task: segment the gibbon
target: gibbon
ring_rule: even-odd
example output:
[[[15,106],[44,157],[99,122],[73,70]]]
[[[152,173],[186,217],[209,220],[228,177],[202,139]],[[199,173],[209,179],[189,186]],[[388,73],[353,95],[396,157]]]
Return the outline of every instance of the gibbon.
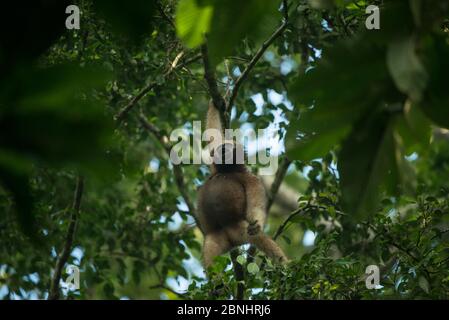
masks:
[[[203,185],[199,188],[197,204],[199,224],[204,233],[203,256],[203,263],[206,270],[212,263],[214,258],[240,245],[249,243],[254,245],[268,256],[278,262],[283,263],[288,261],[281,248],[269,237],[263,233],[266,217],[266,207],[267,199],[264,187],[260,178],[249,172],[243,161],[237,161],[243,153],[243,148],[240,144],[225,140],[212,141],[209,145],[212,159],[211,168],[211,174]],[[207,129],[217,129],[223,139],[223,129],[219,112],[211,101],[207,113]]]

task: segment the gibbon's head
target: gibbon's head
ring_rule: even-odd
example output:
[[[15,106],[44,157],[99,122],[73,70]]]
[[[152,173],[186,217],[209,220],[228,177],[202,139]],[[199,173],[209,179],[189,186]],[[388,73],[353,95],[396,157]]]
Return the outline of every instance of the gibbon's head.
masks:
[[[212,150],[211,155],[213,159],[213,163],[219,173],[239,172],[245,170],[245,154],[243,146],[241,144],[227,141],[224,143],[219,145],[214,149]]]

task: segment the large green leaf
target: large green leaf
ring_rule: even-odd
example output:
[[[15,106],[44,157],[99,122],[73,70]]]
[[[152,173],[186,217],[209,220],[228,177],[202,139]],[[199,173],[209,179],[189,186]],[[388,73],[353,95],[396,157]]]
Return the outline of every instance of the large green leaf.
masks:
[[[320,128],[308,128],[308,125],[316,123],[308,120],[308,115],[314,112],[309,111],[303,114],[300,119],[295,122],[291,123],[288,129],[286,139],[286,144],[287,156],[292,159],[308,161],[325,156],[328,152],[338,144],[347,134],[350,130],[350,125],[346,124],[338,125],[339,124],[330,125]]]
[[[212,17],[214,8],[211,1],[203,4],[195,0],[182,0],[178,3],[176,18],[176,28],[178,36],[182,39],[187,46],[193,48],[198,46],[203,43],[205,34],[209,32]]]
[[[419,148],[428,146],[430,142],[431,136],[431,122],[424,114],[418,106],[410,101],[407,101],[403,108],[403,115],[398,120],[397,125],[397,129],[403,141],[406,153],[409,154],[413,152],[418,151]]]
[[[367,111],[379,105],[379,96],[389,97],[391,89],[394,87],[390,79],[383,59],[384,55],[384,50],[382,46],[368,45],[360,41],[343,42],[327,52],[316,68],[297,79],[290,88],[290,93],[295,103],[314,106],[301,112],[297,120],[292,121],[287,133],[286,146],[288,155],[293,159],[309,160],[323,156],[340,142],[351,129],[352,124],[356,121]]]
[[[379,203],[379,193],[383,185],[388,192],[397,193],[400,182],[400,176],[398,164],[403,157],[395,141],[393,121],[387,112],[376,113],[364,120],[359,122],[348,137],[343,143],[339,156],[338,167],[341,177],[341,185],[343,200],[343,205],[346,210],[358,218],[365,217],[376,210]]]
[[[224,57],[231,54],[238,45],[240,41],[246,38],[253,40],[258,40],[267,38],[274,30],[281,19],[281,13],[277,10],[281,3],[277,1],[271,1],[249,0],[245,1],[231,0],[181,0],[177,7],[176,22],[177,32],[180,37],[188,46],[193,47],[200,45],[205,39],[203,34],[207,33],[210,54],[212,63],[216,64]]]
[[[403,37],[391,42],[389,45],[387,53],[387,63],[391,75],[400,91],[406,94],[414,101],[419,101],[426,86],[428,81],[428,76],[427,72],[416,53],[415,40],[413,37]]]
[[[449,46],[445,37],[433,37],[430,41],[426,50],[427,54],[427,61],[430,77],[428,87],[424,97],[420,103],[421,110],[434,122],[438,125],[444,127],[449,128],[449,92],[447,82],[447,76],[449,73]]]
[[[105,85],[109,75],[100,69],[92,67],[81,68],[74,65],[62,65],[44,69],[26,69],[16,72],[0,90],[0,184],[10,192],[15,202],[18,222],[27,235],[36,238],[32,201],[28,184],[29,175],[33,164],[51,165],[56,167],[67,166],[96,173],[108,173],[113,167],[106,154],[112,134],[112,120],[105,116],[103,106],[89,97],[92,89]]]
[[[18,74],[16,78],[11,79],[10,87],[6,87],[1,97],[3,106],[0,118],[0,143],[1,147],[30,158],[45,161],[57,165],[72,163],[83,163],[88,166],[95,165],[97,160],[103,157],[105,150],[104,146],[112,132],[112,121],[104,115],[104,111],[102,107],[83,94],[89,89],[104,85],[108,75],[100,69],[91,67],[83,69],[75,66],[68,65],[55,67]]]

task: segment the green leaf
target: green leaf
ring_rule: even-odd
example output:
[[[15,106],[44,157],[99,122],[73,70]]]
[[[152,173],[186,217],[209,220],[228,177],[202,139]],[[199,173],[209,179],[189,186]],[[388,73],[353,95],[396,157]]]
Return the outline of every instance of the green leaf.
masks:
[[[279,4],[277,1],[271,1],[249,0],[244,1],[232,0],[218,0],[214,1],[202,0],[181,0],[177,9],[176,26],[178,36],[190,47],[198,46],[204,42],[204,33],[208,33],[207,37],[208,41],[209,51],[212,64],[217,64],[224,57],[231,54],[243,39],[248,38],[254,41],[267,38],[279,23],[281,16],[277,9]]]
[[[239,255],[236,260],[237,260],[237,261],[240,265],[244,265],[246,263],[246,259],[243,255]]]
[[[19,71],[10,77],[8,84],[0,88],[0,148],[1,152],[0,167],[0,183],[12,194],[15,204],[18,222],[25,234],[35,238],[36,224],[28,179],[33,164],[75,168],[96,175],[113,173],[112,162],[106,152],[113,132],[111,119],[105,117],[103,106],[90,98],[90,90],[103,86],[108,78],[108,74],[92,66],[84,69],[74,65],[61,65],[55,67]]]
[[[358,218],[364,217],[376,210],[379,204],[378,199],[379,191],[381,184],[386,184],[390,190],[395,190],[398,184],[398,171],[395,165],[395,159],[397,152],[393,136],[393,132],[392,123],[388,114],[382,113],[370,117],[357,125],[349,136],[343,143],[338,162],[338,168],[341,175],[341,184],[343,204],[346,210]]]
[[[424,276],[420,276],[418,282],[421,289],[427,293],[429,293],[430,289],[430,285],[428,281]]]
[[[0,147],[13,151],[30,159],[37,160],[59,166],[68,164],[90,168],[104,172],[104,168],[110,168],[106,156],[106,147],[112,134],[112,119],[105,117],[102,105],[85,96],[89,91],[104,85],[109,75],[100,69],[92,67],[83,69],[73,65],[63,65],[16,75],[17,79],[12,77],[11,82],[21,89],[11,90],[6,89],[2,101],[4,106],[0,118]]]
[[[430,75],[429,84],[424,97],[419,105],[421,109],[433,122],[442,127],[449,128],[449,91],[447,88],[447,76],[449,73],[449,48],[446,38],[442,37],[436,37],[431,40],[426,50],[427,62]]]
[[[307,123],[310,124],[316,122],[309,121],[307,115],[306,115],[297,121],[291,124],[288,129],[286,137],[286,144],[287,156],[291,159],[307,161],[323,157],[345,137],[350,130],[350,126],[348,125],[339,126],[337,123],[333,126],[328,126],[319,130],[306,133],[305,127]]]
[[[256,274],[259,272],[259,268],[257,264],[253,262],[252,262],[248,264],[247,268],[248,272],[255,275]]]
[[[224,57],[233,53],[239,42],[246,38],[254,41],[265,40],[273,31],[280,22],[282,16],[278,9],[280,3],[277,1],[271,1],[249,0],[244,1],[236,0],[216,0],[214,14],[208,39],[211,58],[212,62],[216,64]]]
[[[415,151],[417,147],[426,147],[430,143],[431,135],[431,122],[424,114],[418,106],[409,101],[407,101],[404,106],[404,111],[403,116],[398,119],[398,126],[397,124],[398,131],[401,136],[404,143],[404,145],[407,155]]]
[[[316,68],[299,77],[292,85],[289,90],[293,100],[299,105],[313,106],[301,111],[298,118],[292,121],[286,135],[286,146],[287,154],[291,159],[306,160],[323,157],[330,150],[340,143],[343,138],[350,132],[352,124],[356,121],[367,111],[378,105],[379,95],[389,95],[392,85],[387,69],[383,60],[384,52],[383,48],[359,41],[343,42],[328,51]]]
[[[396,85],[400,91],[406,94],[414,101],[419,101],[426,86],[429,78],[428,74],[415,51],[415,42],[413,37],[401,37],[403,38],[396,39],[389,44],[387,52],[387,64],[391,75],[394,80]]]
[[[200,1],[192,0],[181,0],[178,5],[177,10],[175,23],[178,37],[181,38],[188,47],[193,48],[198,46],[203,43],[205,34],[209,32],[214,7],[212,6],[212,2],[205,3],[201,5]]]

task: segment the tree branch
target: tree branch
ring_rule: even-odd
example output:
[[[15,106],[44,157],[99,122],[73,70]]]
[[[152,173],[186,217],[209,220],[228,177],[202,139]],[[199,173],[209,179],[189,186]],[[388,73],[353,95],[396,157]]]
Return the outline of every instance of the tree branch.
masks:
[[[182,169],[180,165],[176,165],[172,163],[173,167],[173,173],[175,178],[175,182],[182,197],[188,208],[190,214],[194,219],[197,225],[201,231],[201,227],[198,221],[195,208],[187,192],[187,188],[186,184],[184,180],[184,175]],[[158,128],[149,122],[143,113],[139,113],[139,120],[143,128],[150,132],[154,136],[155,136],[162,146],[167,154],[170,159],[171,144],[170,146],[168,137],[163,134]]]
[[[311,210],[324,210],[324,208],[320,206],[308,203],[303,207],[301,207],[293,211],[284,221],[279,227],[273,237],[273,240],[276,240],[283,232],[286,228],[289,222],[296,216],[300,214],[304,214]]]
[[[78,176],[77,181],[71,213],[71,218],[67,232],[63,248],[58,258],[55,268],[54,274],[51,283],[49,295],[48,300],[58,300],[60,296],[59,283],[61,278],[62,270],[67,261],[71,251],[75,233],[76,229],[77,221],[79,214],[80,210],[81,200],[84,188],[84,180],[82,176]]]
[[[277,39],[277,37],[281,35],[286,28],[288,24],[288,4],[286,0],[283,0],[283,6],[284,18],[282,23],[267,40],[264,41],[262,45],[250,61],[248,65],[237,79],[235,83],[228,102],[225,109],[229,110],[232,107],[238,94],[240,88],[242,84],[247,78],[249,74],[255,66],[269,46]]]
[[[291,161],[285,156],[282,161],[276,173],[275,178],[268,193],[267,194],[267,213],[268,213],[275,199],[281,184],[284,178],[291,163]]]
[[[150,92],[159,84],[157,81],[153,81],[146,86],[135,96],[129,101],[129,103],[118,112],[115,117],[116,121],[119,123],[124,120],[128,113],[132,110],[136,104]],[[178,64],[184,54],[182,50],[175,58],[171,64],[168,70],[164,73],[163,77],[167,78],[175,71],[181,69],[190,64],[200,59],[202,55],[198,54],[182,63]]]
[[[153,89],[157,84],[156,82],[152,82],[142,89],[136,96],[132,98],[128,104],[122,109],[119,112],[115,117],[116,121],[119,123],[123,120],[132,108],[148,93],[153,90]]]

